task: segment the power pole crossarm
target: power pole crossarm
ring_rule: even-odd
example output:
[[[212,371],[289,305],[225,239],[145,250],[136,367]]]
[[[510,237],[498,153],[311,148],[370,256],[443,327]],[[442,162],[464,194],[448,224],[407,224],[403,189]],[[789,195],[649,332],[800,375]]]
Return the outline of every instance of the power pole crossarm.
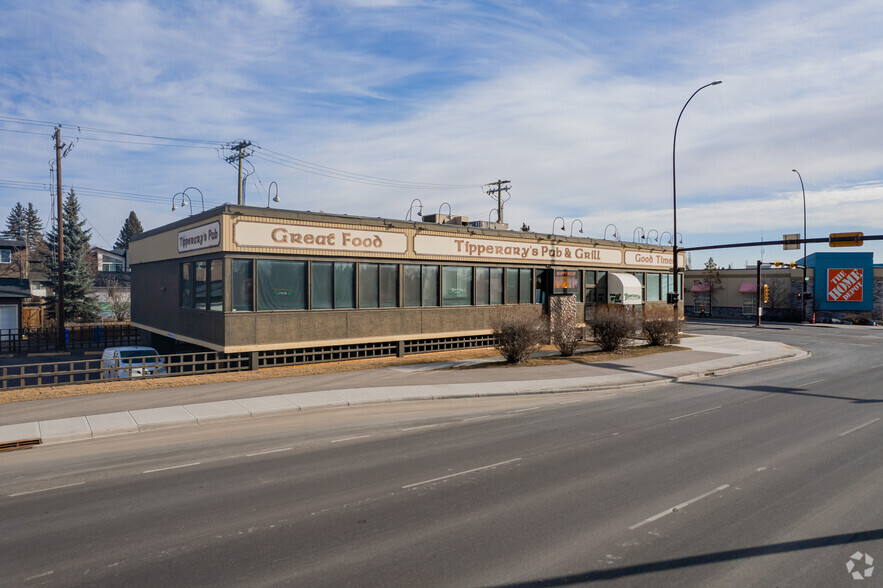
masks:
[[[503,222],[503,206],[502,193],[510,191],[511,185],[510,187],[511,182],[507,180],[498,180],[485,185],[492,186],[496,185],[496,188],[491,188],[485,192],[492,197],[496,194],[497,204],[497,209],[498,215],[497,220],[498,224]]]

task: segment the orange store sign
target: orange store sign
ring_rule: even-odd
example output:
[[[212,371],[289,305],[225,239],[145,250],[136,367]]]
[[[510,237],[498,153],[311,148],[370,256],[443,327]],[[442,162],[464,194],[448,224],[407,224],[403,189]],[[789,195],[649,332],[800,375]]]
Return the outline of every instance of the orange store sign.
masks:
[[[827,301],[832,302],[861,302],[863,299],[863,268],[828,268],[827,295]]]

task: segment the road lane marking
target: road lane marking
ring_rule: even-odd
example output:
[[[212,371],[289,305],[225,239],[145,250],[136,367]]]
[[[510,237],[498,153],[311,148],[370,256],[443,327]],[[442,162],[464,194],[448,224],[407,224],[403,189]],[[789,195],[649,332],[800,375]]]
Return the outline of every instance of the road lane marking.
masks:
[[[515,462],[519,461],[523,458],[519,457],[501,462],[464,471],[440,477],[403,486],[402,489],[406,489],[439,481],[475,472],[493,468]]]
[[[439,425],[437,424],[430,424],[428,425],[418,426],[400,429],[402,431],[411,431],[435,427]]]
[[[28,581],[36,579],[43,577],[48,576],[54,573],[54,570],[38,574],[25,578],[25,581]]]
[[[511,413],[517,413],[535,410],[541,408],[538,406],[535,407],[525,408],[512,411],[508,411]]]
[[[881,420],[880,418],[875,418],[875,419],[844,432],[838,435],[842,437],[859,430],[865,427],[875,423]]]
[[[86,483],[84,482],[70,484],[35,490],[21,492],[7,495],[9,497],[14,497],[37,493],[60,489],[73,487],[83,485]]]
[[[646,524],[657,520],[672,513],[680,510],[691,504],[722,491],[730,487],[727,483],[716,488],[713,490],[696,497],[657,514],[629,527],[629,530],[634,530]]]
[[[464,419],[463,418],[463,422],[469,421],[482,419],[493,418],[493,415],[482,415],[484,416],[472,417]]]
[[[802,384],[799,384],[798,387],[800,388],[804,387],[821,382],[822,382],[826,379],[822,379],[816,380]]]
[[[572,400],[558,403],[559,405],[563,405],[581,402],[583,401],[580,399],[578,400]]]
[[[200,465],[201,462],[195,462],[193,463],[183,464],[161,468],[154,469],[148,470],[141,472],[144,474],[170,470],[189,467],[193,466]]]
[[[356,436],[338,439],[330,441],[331,443],[335,443],[348,441],[353,440],[370,437],[372,435],[362,435],[360,436]]]
[[[693,416],[720,409],[723,406],[719,406],[704,410],[672,418],[668,420],[673,421]]]
[[[253,453],[246,454],[246,457],[250,457],[263,455],[281,452],[289,451],[293,449],[293,447],[287,447],[283,448],[267,450]]]

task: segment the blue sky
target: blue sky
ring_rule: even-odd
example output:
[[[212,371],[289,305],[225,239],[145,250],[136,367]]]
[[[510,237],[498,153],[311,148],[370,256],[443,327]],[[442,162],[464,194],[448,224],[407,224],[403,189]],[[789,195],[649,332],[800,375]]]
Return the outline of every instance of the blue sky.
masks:
[[[677,142],[678,228],[686,247],[742,241],[779,240],[783,233],[803,233],[799,169],[806,185],[808,236],[847,231],[883,234],[883,35],[883,5],[876,0],[728,2],[652,2],[344,0],[307,1],[245,0],[238,2],[8,0],[0,4],[0,134],[7,145],[0,169],[0,221],[17,202],[33,202],[48,225],[52,199],[48,189],[53,126],[61,123],[63,141],[76,144],[62,163],[64,185],[76,189],[98,246],[110,246],[131,209],[148,229],[179,219],[186,211],[170,209],[173,195],[192,185],[200,189],[208,206],[236,201],[236,170],[220,158],[230,154],[222,146],[244,139],[255,143],[245,203],[265,207],[271,182],[277,182],[282,208],[404,219],[412,200],[419,197],[428,213],[445,207],[478,221],[494,217],[495,204],[480,185],[502,178],[513,182],[503,219],[516,229],[524,222],[537,232],[552,232],[554,217],[565,217],[566,234],[581,221],[586,236],[601,237],[610,223],[624,242],[672,231],[672,136],[679,111],[695,89],[715,79],[724,81],[697,94],[681,118]],[[753,263],[762,253],[756,248],[693,253],[694,267],[712,255],[721,265]],[[795,259],[777,246],[768,246],[762,259]],[[883,263],[883,245],[869,242],[868,246]]]

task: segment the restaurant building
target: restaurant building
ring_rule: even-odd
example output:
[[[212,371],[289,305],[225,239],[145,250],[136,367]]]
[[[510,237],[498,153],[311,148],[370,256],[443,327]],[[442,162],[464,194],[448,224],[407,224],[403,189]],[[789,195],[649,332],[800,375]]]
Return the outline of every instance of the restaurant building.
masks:
[[[634,306],[664,302],[673,289],[671,249],[652,245],[487,228],[483,222],[471,224],[465,218],[436,214],[430,223],[230,205],[225,205],[139,235],[130,242],[132,324],[151,333],[151,341],[160,349],[171,353],[177,341],[227,353],[250,352],[281,356],[299,350],[345,357],[370,356],[377,350],[395,349],[398,354],[492,345],[492,323],[502,313],[517,306],[537,315],[571,314],[579,323],[596,303],[614,303]]]

